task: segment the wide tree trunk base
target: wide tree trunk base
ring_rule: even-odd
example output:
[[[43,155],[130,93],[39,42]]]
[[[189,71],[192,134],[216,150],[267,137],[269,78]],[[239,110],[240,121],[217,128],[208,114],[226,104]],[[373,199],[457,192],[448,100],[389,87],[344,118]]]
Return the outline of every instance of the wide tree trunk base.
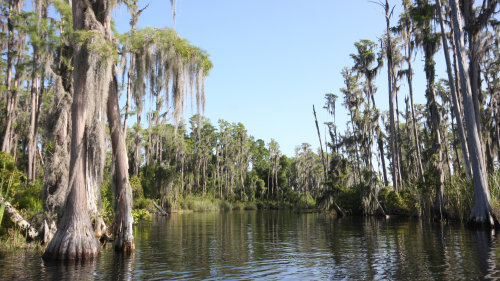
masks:
[[[100,245],[95,235],[90,221],[86,222],[82,220],[75,218],[71,221],[65,223],[64,218],[58,230],[47,247],[42,257],[43,259],[50,260],[62,260],[85,259],[90,259],[98,257],[100,254]]]
[[[115,251],[120,252],[129,253],[133,253],[135,250],[135,245],[132,239],[132,242],[125,242],[120,245],[119,243],[115,244]]]
[[[496,229],[500,228],[500,224],[492,210],[488,210],[487,208],[473,208],[470,215],[468,223],[468,225],[477,227],[496,228]]]

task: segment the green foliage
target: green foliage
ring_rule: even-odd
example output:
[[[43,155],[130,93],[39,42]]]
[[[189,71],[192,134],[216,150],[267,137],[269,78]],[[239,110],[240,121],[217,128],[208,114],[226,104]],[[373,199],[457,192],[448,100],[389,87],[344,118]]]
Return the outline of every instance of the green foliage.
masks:
[[[191,197],[185,199],[180,202],[180,205],[183,210],[189,210],[201,212],[210,211],[216,211],[221,209],[226,210],[231,210],[232,208],[232,204],[226,201],[223,201],[223,203],[216,202],[215,200],[207,198]]]
[[[342,188],[337,195],[336,203],[347,214],[362,214],[363,212],[361,199],[360,186],[358,185],[354,185],[349,188]]]
[[[182,210],[188,210],[197,212],[220,211],[243,210],[257,210],[258,206],[258,202],[245,202],[237,201],[231,202],[226,200],[222,200],[216,199],[210,196],[202,197],[188,196],[188,197],[180,201],[180,206]]]
[[[4,197],[8,202],[11,198],[11,196],[15,194],[21,184],[21,179],[24,175],[15,168],[15,162],[12,156],[8,153],[4,152],[0,152],[0,197]],[[2,222],[3,216],[5,208],[5,204],[3,202],[0,206],[0,225]]]
[[[133,201],[133,208],[136,209],[149,209],[153,210],[155,209],[154,204],[153,204],[151,199],[142,197],[141,198],[135,199]]]
[[[69,23],[67,24],[71,24],[71,26],[67,26],[72,30],[73,29],[72,26],[73,21],[72,20],[72,7],[67,2],[59,0],[53,0],[52,3],[53,3],[55,8],[59,13],[63,19]]]
[[[144,209],[134,209],[136,210],[132,210],[132,215],[134,220],[134,224],[136,224],[140,221],[150,221],[152,220],[152,216],[148,210]]]
[[[447,182],[444,189],[445,195],[445,207],[448,212],[453,215],[456,216],[455,219],[462,220],[467,220],[473,205],[473,187],[472,183],[467,180],[467,178],[459,175],[455,175],[451,178],[451,182]],[[489,179],[493,180],[494,176],[490,176]],[[490,190],[493,185],[490,184]],[[491,197],[492,199],[495,197]]]
[[[392,191],[393,191],[393,187],[391,186],[385,186],[381,188],[380,189],[378,193],[378,200],[380,201],[384,201],[386,200],[386,196]]]
[[[43,211],[42,190],[44,184],[40,181],[36,181],[35,184],[26,184],[28,185],[21,184],[17,190],[16,194],[14,196],[13,201],[17,206],[18,210],[25,214],[29,217],[35,214]]]
[[[22,232],[18,230],[13,227],[5,228],[7,227],[0,227],[0,252],[18,252],[20,249],[32,251],[40,255],[44,252],[46,245],[41,245],[41,241],[27,242],[26,237],[22,233]]]
[[[243,208],[245,210],[257,210],[257,205],[253,202],[245,202]]]
[[[89,52],[98,53],[101,57],[101,62],[106,63],[115,63],[118,59],[118,54],[116,49],[113,44],[104,38],[102,34],[93,31],[83,30],[74,31],[75,39],[78,45],[83,46],[84,44]]]
[[[104,180],[100,190],[101,194],[102,210],[101,212],[104,217],[107,217],[111,219],[110,216],[114,212],[113,207],[113,201],[114,203],[113,195],[113,191],[112,191],[110,178],[109,173],[105,173],[105,180]]]
[[[132,191],[133,198],[135,199],[139,199],[143,197],[144,195],[140,178],[138,176],[134,175],[132,175],[129,180]]]
[[[360,189],[359,185],[354,185],[350,188],[343,188],[339,194],[337,195],[336,202],[347,214],[362,214],[363,210],[362,209],[362,204],[360,194]]]
[[[414,210],[415,209],[411,207],[418,207],[414,205],[416,203],[415,199],[410,192],[406,189],[399,193],[393,190],[391,190],[385,194],[384,202],[386,214],[395,215],[411,216]]]
[[[196,59],[196,62],[204,71],[205,76],[208,76],[211,69],[214,66],[209,58],[209,54],[204,50],[191,44],[188,40],[180,37],[175,30],[167,27],[162,28],[148,27],[141,29],[136,29],[129,32],[120,37],[120,39],[129,52],[133,53],[152,42],[158,45],[165,46],[174,46],[175,50],[186,60]]]
[[[15,162],[14,159],[9,153],[5,152],[0,152],[0,180],[2,180],[4,185],[5,184],[7,184],[7,182],[12,176],[12,180],[16,180],[16,184],[20,182],[20,178],[22,174],[18,172],[15,166]],[[2,194],[2,190],[4,191],[6,190],[3,184],[1,188],[0,190],[0,194]]]

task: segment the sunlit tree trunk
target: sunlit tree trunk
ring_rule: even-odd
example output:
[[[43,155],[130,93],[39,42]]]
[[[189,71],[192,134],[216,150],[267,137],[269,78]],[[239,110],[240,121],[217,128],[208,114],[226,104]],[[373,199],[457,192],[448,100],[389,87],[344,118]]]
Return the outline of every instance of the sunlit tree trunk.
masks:
[[[84,138],[87,109],[86,104],[86,97],[87,73],[89,66],[87,60],[88,52],[85,47],[80,47],[75,53],[75,58],[79,63],[75,64],[75,77],[74,75],[75,87],[72,109],[72,136],[70,170],[70,190],[66,205],[65,211],[57,231],[47,248],[43,256],[44,259],[77,259],[97,257],[100,253],[100,245],[94,233],[88,212],[85,186],[86,146]],[[74,26],[77,31],[83,29],[83,22],[84,18],[83,5],[79,3],[75,3],[73,7],[74,21]]]
[[[388,0],[386,0],[384,5],[382,5],[385,11],[387,39],[386,48],[388,71],[388,83],[389,103],[390,125],[390,143],[392,158],[392,170],[393,186],[395,191],[399,191],[398,175],[399,171],[397,169],[398,164],[397,159],[397,155],[395,128],[395,119],[394,98],[395,92],[393,88],[392,77],[393,79],[392,67],[393,63],[392,58],[392,43],[390,25],[390,18],[391,14],[389,5]]]
[[[415,112],[414,108],[413,95],[413,83],[412,76],[413,76],[411,64],[411,57],[408,61],[408,66],[409,64],[407,78],[409,87],[409,91],[411,107],[412,121],[413,134],[415,139],[415,145],[417,157],[417,163],[419,172],[422,179],[423,179],[424,175],[424,169],[422,163],[421,156],[421,152],[419,139],[419,135],[417,131]]]
[[[466,138],[462,120],[459,116],[462,116],[460,109],[457,93],[452,72],[451,60],[449,55],[447,39],[446,40],[445,30],[440,0],[436,0],[437,8],[440,24],[443,49],[445,56],[447,67],[448,80],[449,82],[453,105],[453,110],[458,118],[456,118],[457,122],[458,132],[461,144],[462,150],[462,154],[464,162],[464,166],[467,177],[470,181],[471,177],[471,170],[470,166],[469,157],[468,147],[466,142]]]
[[[33,62],[32,79],[31,90],[30,107],[31,111],[30,118],[30,122],[28,138],[28,169],[27,178],[33,184],[35,179],[33,166],[36,166],[36,155],[37,143],[36,139],[35,130],[37,110],[37,105],[38,91],[41,91],[38,87],[38,79],[39,77],[37,72],[38,56],[38,48],[35,46],[33,46]]]
[[[115,249],[120,251],[129,252],[134,251],[135,247],[132,229],[133,220],[132,213],[132,195],[128,173],[128,160],[124,134],[121,128],[121,121],[118,102],[117,85],[116,76],[111,80],[107,104],[107,114],[110,127],[112,147],[115,161],[115,177],[113,178],[115,186],[115,222],[116,226],[115,233]]]
[[[99,0],[92,3],[77,0],[72,5],[73,16],[73,27],[75,31],[81,31],[96,35],[92,38],[74,45],[75,51],[74,78],[74,92],[72,110],[72,130],[71,157],[69,175],[69,194],[62,219],[58,229],[43,255],[44,259],[75,259],[92,258],[100,255],[100,248],[99,243],[94,233],[88,212],[88,205],[86,192],[87,182],[87,151],[89,140],[99,143],[99,139],[94,139],[90,133],[96,132],[93,123],[99,123],[104,117],[95,119],[99,114],[103,115],[102,108],[107,98],[109,87],[112,63],[111,59],[104,57],[110,50],[90,49],[89,45],[100,39],[105,41],[100,43],[107,48],[114,48],[114,46],[106,44],[112,40],[111,25],[109,13],[112,7],[111,3],[106,0]],[[95,148],[99,158],[99,144]]]
[[[477,128],[476,116],[474,110],[473,98],[469,81],[469,75],[467,66],[464,42],[458,8],[457,0],[449,0],[450,4],[454,28],[453,30],[455,37],[455,44],[457,48],[457,53],[464,107],[464,112],[466,124],[471,164],[473,173],[474,195],[474,204],[470,216],[471,221],[477,223],[484,223],[492,226],[498,223],[489,201],[490,199],[486,172],[479,134]]]

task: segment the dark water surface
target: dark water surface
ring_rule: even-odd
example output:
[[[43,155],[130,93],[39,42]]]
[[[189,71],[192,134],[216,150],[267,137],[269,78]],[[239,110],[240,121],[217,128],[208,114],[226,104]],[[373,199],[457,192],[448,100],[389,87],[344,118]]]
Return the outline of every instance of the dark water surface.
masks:
[[[372,217],[350,217],[339,219],[333,216],[315,213],[299,214],[288,211],[234,211],[224,212],[174,214],[170,217],[155,219],[151,222],[141,223],[134,228],[136,253],[128,258],[115,253],[112,247],[103,249],[101,257],[95,262],[59,263],[45,262],[35,253],[0,254],[0,280],[22,279],[41,280],[179,280],[222,280],[343,280],[462,280],[499,278],[500,252],[499,238],[490,231],[479,231],[471,230],[462,225],[440,225],[425,221],[407,219],[389,220]]]

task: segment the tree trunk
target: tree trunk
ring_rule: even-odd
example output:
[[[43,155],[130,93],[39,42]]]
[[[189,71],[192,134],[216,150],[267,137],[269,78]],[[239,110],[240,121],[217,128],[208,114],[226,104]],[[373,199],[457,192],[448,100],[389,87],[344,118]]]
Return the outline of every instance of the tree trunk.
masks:
[[[100,253],[100,245],[94,233],[88,212],[87,206],[85,169],[86,163],[86,144],[84,138],[87,109],[86,86],[87,88],[87,71],[89,70],[88,57],[88,52],[85,45],[80,47],[75,53],[75,61],[80,62],[75,64],[74,79],[75,86],[72,110],[72,136],[70,170],[70,192],[66,204],[65,211],[60,224],[56,233],[43,254],[43,259],[84,259],[97,257]],[[82,3],[77,2],[73,7],[74,23],[75,29],[83,29],[84,11]]]
[[[388,186],[387,172],[386,169],[385,159],[383,143],[382,134],[383,133],[379,132],[379,135],[377,140],[378,146],[381,156],[381,158],[384,181],[385,186]]]
[[[45,168],[44,181],[44,186],[42,195],[44,206],[44,210],[48,212],[52,215],[61,214],[67,198],[68,190],[70,155],[71,140],[68,136],[71,132],[72,128],[70,107],[72,102],[71,92],[60,85],[56,87],[56,97],[54,102],[60,105],[54,111],[50,113],[48,128],[50,140],[53,144],[53,149],[48,156],[47,164]],[[61,83],[61,79],[57,78],[56,84]]]
[[[130,104],[132,88],[133,79],[132,78],[135,66],[135,56],[132,54],[130,54],[129,69],[128,73],[127,88],[127,97],[125,109],[124,123],[123,127],[124,133],[123,132],[124,139],[126,139],[127,131],[127,122],[130,108]]]
[[[140,143],[140,139],[141,119],[141,110],[137,109],[137,131],[135,135],[135,144],[134,155],[133,167],[132,174],[138,176],[139,174],[139,163]]]
[[[464,166],[467,178],[470,180],[471,178],[471,170],[470,166],[469,157],[468,147],[466,142],[466,138],[461,116],[462,116],[459,105],[453,75],[450,57],[449,55],[448,46],[447,40],[445,34],[445,30],[440,0],[436,0],[438,14],[440,23],[443,48],[446,60],[448,77],[452,99],[453,105],[453,110],[455,113],[459,135],[462,149],[462,153],[464,162]]]
[[[316,129],[317,127],[318,136],[320,144],[322,161],[324,170],[324,178],[325,182],[327,180],[327,176],[326,167],[324,156],[320,134],[318,123],[314,106],[313,104],[313,111],[315,119]],[[371,159],[371,156],[370,157]]]
[[[115,249],[119,251],[129,252],[134,251],[135,247],[132,229],[133,220],[132,213],[132,194],[128,176],[128,160],[123,131],[121,129],[121,119],[119,109],[116,77],[113,75],[113,79],[110,83],[110,87],[107,104],[107,114],[110,127],[112,146],[115,162],[115,176],[113,179],[116,185],[115,194],[115,222],[116,226],[115,233]]]
[[[397,127],[396,139],[397,161],[398,174],[399,176],[400,190],[403,186],[403,170],[401,167],[402,152],[401,147],[401,133],[399,115],[399,111],[398,92],[397,81],[396,76],[393,81],[394,85],[393,90],[395,91],[396,117],[396,129]],[[394,69],[392,73],[396,73],[396,69]]]
[[[394,103],[394,97],[395,93],[392,87],[392,82],[393,76],[392,69],[393,65],[392,58],[392,44],[391,40],[390,19],[390,15],[389,11],[390,7],[387,0],[384,6],[385,10],[386,21],[387,43],[386,50],[388,65],[388,82],[389,102],[390,124],[390,141],[392,157],[392,168],[393,186],[395,191],[398,192],[398,183],[397,156],[395,128]]]
[[[101,214],[102,207],[101,194],[100,190],[103,180],[103,176],[105,165],[106,150],[105,131],[105,123],[104,108],[96,108],[92,120],[93,120],[92,124],[87,124],[86,133],[86,141],[87,149],[85,166],[86,172],[86,195],[89,214],[94,223],[94,231],[98,239],[106,232],[106,226]]]
[[[417,151],[417,159],[418,169],[421,177],[424,181],[424,169],[422,164],[420,146],[419,138],[416,126],[417,121],[415,115],[413,96],[412,74],[411,59],[411,55],[410,53],[410,58],[408,61],[408,66],[409,64],[408,71],[407,79],[408,81],[410,98],[411,106],[413,134],[414,134],[416,151]]]
[[[466,57],[461,25],[459,21],[459,13],[457,0],[449,0],[450,4],[454,26],[455,44],[457,48],[458,63],[460,75],[465,117],[468,139],[468,143],[470,151],[470,159],[473,172],[474,194],[474,204],[470,216],[470,221],[474,223],[486,224],[492,226],[499,224],[493,212],[489,201],[490,199],[486,172],[479,134],[477,128],[476,118],[474,110],[473,98],[472,96],[468,70],[466,62]]]
[[[34,146],[33,148],[34,152],[33,161],[34,163],[32,167],[32,175],[33,179],[32,183],[34,184],[36,179],[36,173],[37,169],[36,160],[36,153],[38,153],[42,162],[42,167],[43,165],[43,160],[41,156],[37,141],[39,131],[39,127],[41,114],[41,110],[42,98],[44,90],[45,90],[44,83],[45,76],[43,75],[42,74],[41,81],[41,85],[39,90],[36,102],[37,106],[35,116],[35,125],[34,132],[35,140],[33,144]]]
[[[36,114],[36,110],[37,106],[36,101],[38,94],[38,76],[37,72],[38,56],[38,50],[37,46],[33,46],[33,63],[32,78],[31,91],[30,112],[31,110],[30,119],[30,123],[28,139],[28,170],[27,177],[29,182],[34,183],[33,166],[35,165],[36,155],[36,139],[35,130]]]
[[[111,59],[106,60],[101,50],[92,50],[88,47],[94,40],[86,40],[85,42],[73,45],[75,50],[73,79],[74,83],[74,94],[72,108],[72,132],[69,191],[64,214],[57,232],[45,251],[43,258],[48,259],[71,259],[92,258],[100,255],[100,248],[99,243],[94,233],[88,212],[88,206],[86,190],[87,186],[95,182],[87,183],[87,149],[90,141],[90,147],[96,151],[90,151],[90,155],[97,155],[95,160],[99,163],[100,149],[99,143],[103,139],[94,139],[99,137],[90,133],[103,133],[95,123],[102,123],[103,107],[108,95],[112,63]],[[75,31],[88,31],[108,41],[112,40],[111,25],[109,16],[111,5],[105,0],[98,0],[91,3],[77,0],[72,4],[73,20],[73,27]],[[99,179],[95,175],[88,175]]]
[[[14,58],[14,54],[13,51],[15,42],[14,29],[14,11],[17,4],[17,0],[9,0],[8,3],[9,7],[9,11],[7,20],[7,24],[9,37],[7,49],[7,68],[5,76],[5,84],[7,97],[6,102],[6,122],[2,146],[1,151],[8,152],[10,153],[10,134],[11,130],[12,118],[14,107],[14,94],[17,92],[11,88],[12,76],[12,70]]]
[[[455,111],[451,110],[450,113],[451,117],[450,115],[451,124],[453,135],[453,142],[452,140],[453,146],[453,150],[455,153],[455,157],[456,163],[454,163],[454,170],[456,174],[461,169],[460,158],[458,152],[458,148],[456,144],[456,140],[455,125],[453,120],[455,120],[455,115],[452,113]]]
[[[443,161],[443,151],[441,139],[440,124],[441,124],[434,84],[434,78],[431,74],[427,76],[428,83],[427,90],[427,96],[429,105],[431,122],[431,129],[433,140],[433,151],[437,154],[437,158],[434,162],[434,166],[436,170],[436,176],[438,179],[435,189],[435,199],[433,209],[432,211],[435,219],[442,220],[446,214],[444,207],[444,184]],[[425,51],[426,69],[430,69],[433,67],[428,64],[433,63],[432,53]]]

